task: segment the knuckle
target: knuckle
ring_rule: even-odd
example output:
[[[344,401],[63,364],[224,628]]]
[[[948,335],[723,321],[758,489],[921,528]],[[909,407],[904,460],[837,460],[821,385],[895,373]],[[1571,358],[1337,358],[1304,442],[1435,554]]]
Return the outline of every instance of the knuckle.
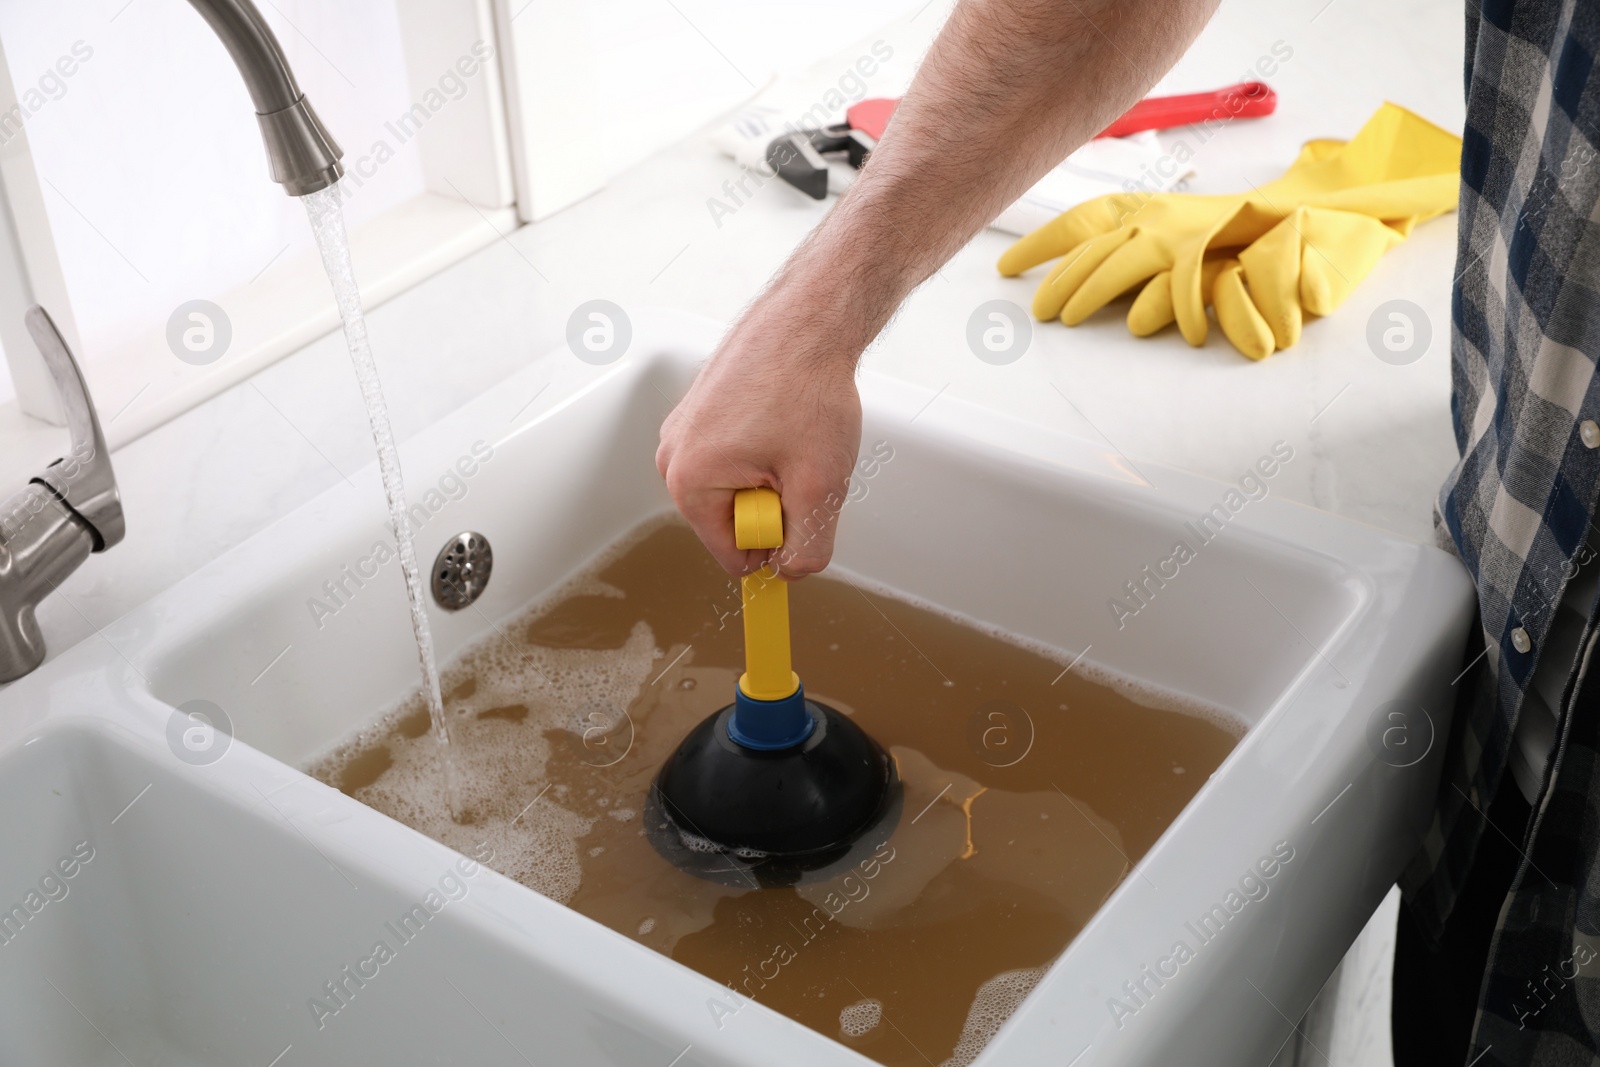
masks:
[[[829,555],[821,555],[816,557],[804,558],[789,567],[785,573],[794,578],[802,578],[818,573],[827,567],[829,560]]]
[[[668,457],[663,474],[668,490],[675,499],[681,499],[692,489],[694,477],[689,465],[680,458],[674,463],[674,457]]]

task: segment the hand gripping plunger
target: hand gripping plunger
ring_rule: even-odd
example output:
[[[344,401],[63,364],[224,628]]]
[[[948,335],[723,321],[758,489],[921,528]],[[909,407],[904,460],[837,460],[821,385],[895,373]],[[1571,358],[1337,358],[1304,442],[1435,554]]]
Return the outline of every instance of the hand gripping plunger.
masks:
[[[839,711],[808,699],[791,666],[787,584],[770,565],[741,579],[746,663],[732,703],[698,724],[663,765],[652,788],[652,801],[694,852],[723,851],[750,859],[831,858],[875,825],[886,811],[896,781],[892,762],[879,745]],[[778,549],[784,542],[779,494],[765,488],[738,490],[735,495],[735,537],[740,549]],[[681,854],[678,849],[661,848],[672,859]]]

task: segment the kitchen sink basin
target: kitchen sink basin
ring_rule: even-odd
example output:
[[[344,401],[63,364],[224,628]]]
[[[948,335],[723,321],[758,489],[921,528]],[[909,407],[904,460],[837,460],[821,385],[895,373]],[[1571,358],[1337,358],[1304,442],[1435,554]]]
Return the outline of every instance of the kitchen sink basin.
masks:
[[[418,667],[375,469],[365,469],[0,694],[0,793],[13,817],[0,832],[0,904],[19,902],[54,869],[62,887],[0,947],[6,1062],[177,1064],[441,1063],[838,1065],[869,1062],[843,1045],[754,1004],[718,1013],[728,989],[509,880],[316,781],[298,770],[416,688]],[[1262,440],[1258,462],[1226,484],[1135,461],[1106,446],[1027,425],[870,374],[863,379],[864,450],[843,515],[836,565],[855,575],[1059,651],[1063,662],[1141,699],[1208,707],[1244,729],[1238,746],[1045,975],[976,1062],[980,1064],[1266,1064],[1415,849],[1430,810],[1473,593],[1461,566],[1447,555],[1274,497],[1273,477],[1300,459],[1303,442]],[[670,502],[652,463],[658,426],[718,336],[715,325],[666,313],[636,314],[629,353],[605,367],[554,352],[402,446],[420,558],[469,530],[493,543],[494,579],[469,609],[431,614],[441,661],[477,640]],[[60,874],[82,842],[94,855]]]

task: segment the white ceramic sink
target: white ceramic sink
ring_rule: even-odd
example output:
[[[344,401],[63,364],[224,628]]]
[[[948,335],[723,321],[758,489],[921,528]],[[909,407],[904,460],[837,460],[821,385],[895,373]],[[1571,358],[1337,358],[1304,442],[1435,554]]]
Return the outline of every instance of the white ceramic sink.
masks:
[[[9,908],[82,841],[95,854],[0,952],[0,1062],[177,1064],[438,1063],[843,1065],[868,1062],[842,1045],[754,1004],[721,1020],[707,1005],[727,989],[484,868],[452,877],[463,857],[294,770],[416,686],[416,665],[396,565],[367,562],[386,533],[376,472],[368,468],[0,694],[0,805],[0,904]],[[1472,598],[1468,579],[1449,556],[1272,497],[1272,477],[1258,472],[1246,490],[1131,461],[1104,447],[1020,424],[886,380],[866,378],[864,452],[885,441],[894,457],[863,479],[844,513],[837,564],[872,580],[1056,648],[1093,666],[1224,708],[1250,726],[1244,740],[1071,945],[979,1059],[978,1064],[1266,1064],[1399,872],[1427,818]],[[441,656],[448,659],[644,519],[671,506],[652,463],[658,425],[717,336],[715,326],[666,314],[637,315],[629,354],[601,368],[557,352],[407,443],[402,453],[425,561],[449,535],[477,529],[495,545],[495,577],[476,610],[432,615]],[[343,978],[394,922],[447,879],[452,898],[362,987]],[[185,748],[175,708],[198,699],[223,709],[237,739],[213,760]],[[307,1009],[331,980],[354,992],[332,1018]],[[1302,443],[1261,441],[1262,470],[1277,471]],[[1207,543],[1194,530],[1215,505],[1220,534]],[[1123,583],[1144,581],[1149,603],[1132,600]],[[1195,936],[1215,906],[1216,937]]]

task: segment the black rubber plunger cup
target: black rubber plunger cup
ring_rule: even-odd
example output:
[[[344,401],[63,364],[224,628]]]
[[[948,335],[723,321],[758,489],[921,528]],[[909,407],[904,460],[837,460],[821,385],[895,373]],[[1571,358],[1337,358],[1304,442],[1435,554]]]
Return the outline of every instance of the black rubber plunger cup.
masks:
[[[897,790],[893,764],[881,746],[838,710],[808,699],[790,665],[786,582],[766,568],[741,580],[747,669],[739,681],[733,702],[697,725],[662,766],[652,788],[649,817],[659,832],[650,835],[660,852],[679,865],[709,876],[728,871],[727,858],[745,861],[737,869],[761,868],[777,882],[795,881],[804,870],[831,866],[850,846],[886,823]],[[736,540],[740,548],[777,548],[783,543],[779,495],[770,489],[739,490],[735,497]]]

